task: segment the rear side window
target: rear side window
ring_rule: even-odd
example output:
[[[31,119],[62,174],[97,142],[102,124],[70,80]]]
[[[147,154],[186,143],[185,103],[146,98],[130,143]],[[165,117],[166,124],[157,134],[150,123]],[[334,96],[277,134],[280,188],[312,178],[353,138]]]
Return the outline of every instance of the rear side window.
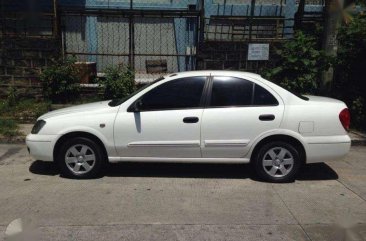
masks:
[[[278,105],[278,102],[276,98],[268,91],[261,86],[256,84],[255,83],[254,92],[254,96],[253,105],[261,106],[274,105]]]
[[[140,98],[141,102],[141,107],[139,108],[143,111],[156,110],[181,109],[192,108],[196,108],[200,106],[200,102],[202,94],[206,79],[206,77],[189,77],[170,81],[166,83],[160,85],[148,92]]]
[[[278,101],[271,93],[261,86],[254,83],[248,80],[243,79],[234,77],[214,77],[212,86],[211,97],[209,104],[210,107],[219,107],[242,106],[267,106],[278,105]]]
[[[253,87],[254,83],[247,80],[238,78],[230,77],[214,77],[213,82],[211,96],[210,106],[213,107],[238,106],[244,106],[251,105],[252,101]]]

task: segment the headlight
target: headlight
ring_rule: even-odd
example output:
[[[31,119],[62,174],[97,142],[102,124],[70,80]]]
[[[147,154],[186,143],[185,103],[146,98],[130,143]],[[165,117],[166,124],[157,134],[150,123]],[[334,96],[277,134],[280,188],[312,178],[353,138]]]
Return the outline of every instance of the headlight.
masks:
[[[33,127],[31,133],[33,134],[37,134],[43,127],[46,123],[44,120],[38,120]]]

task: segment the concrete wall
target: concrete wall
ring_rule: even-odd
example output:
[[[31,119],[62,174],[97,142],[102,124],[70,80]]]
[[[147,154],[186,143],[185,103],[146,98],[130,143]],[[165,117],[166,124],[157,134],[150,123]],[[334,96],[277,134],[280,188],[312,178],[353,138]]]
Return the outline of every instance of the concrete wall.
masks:
[[[51,38],[47,39],[31,38],[8,37],[6,38],[0,38],[0,85],[5,85],[12,84],[18,86],[27,86],[36,85],[38,82],[38,77],[41,72],[41,69],[52,63],[52,60],[60,56],[60,40]]]

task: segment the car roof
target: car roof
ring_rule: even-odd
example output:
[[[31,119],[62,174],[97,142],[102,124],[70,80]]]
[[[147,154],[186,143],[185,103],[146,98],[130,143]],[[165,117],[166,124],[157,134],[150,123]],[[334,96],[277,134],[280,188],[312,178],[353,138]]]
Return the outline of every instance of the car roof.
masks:
[[[257,79],[262,77],[258,74],[249,72],[238,71],[222,70],[200,70],[198,71],[191,71],[179,72],[171,74],[165,76],[166,78],[173,77],[188,77],[200,75],[218,75],[231,76],[236,77],[234,76],[247,77],[255,78]]]

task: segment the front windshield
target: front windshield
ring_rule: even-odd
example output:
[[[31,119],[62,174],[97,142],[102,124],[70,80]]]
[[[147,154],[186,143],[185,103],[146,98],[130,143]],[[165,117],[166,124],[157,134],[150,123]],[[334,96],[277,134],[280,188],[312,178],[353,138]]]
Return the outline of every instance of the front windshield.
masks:
[[[155,83],[160,81],[164,79],[164,77],[161,77],[155,80],[150,83],[143,86],[131,94],[123,98],[115,99],[111,100],[108,104],[109,106],[114,107],[120,105],[138,93]]]

